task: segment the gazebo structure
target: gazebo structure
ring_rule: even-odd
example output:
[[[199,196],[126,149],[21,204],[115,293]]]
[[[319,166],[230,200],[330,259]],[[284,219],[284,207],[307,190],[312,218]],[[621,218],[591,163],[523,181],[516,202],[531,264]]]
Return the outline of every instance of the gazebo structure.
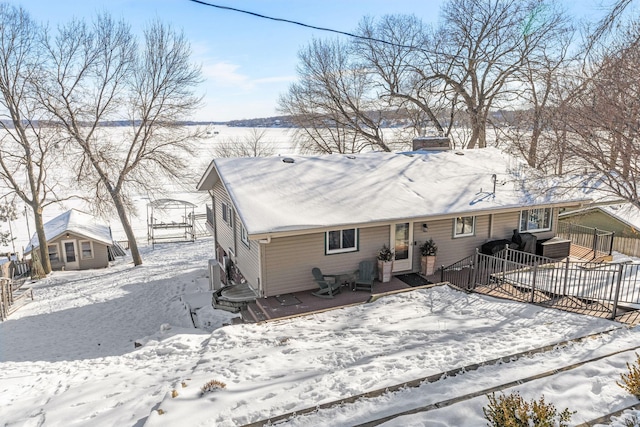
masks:
[[[195,204],[183,200],[167,199],[159,199],[151,202],[147,206],[147,216],[148,240],[154,247],[155,243],[164,242],[168,243],[194,241],[195,237],[194,227],[195,223]]]

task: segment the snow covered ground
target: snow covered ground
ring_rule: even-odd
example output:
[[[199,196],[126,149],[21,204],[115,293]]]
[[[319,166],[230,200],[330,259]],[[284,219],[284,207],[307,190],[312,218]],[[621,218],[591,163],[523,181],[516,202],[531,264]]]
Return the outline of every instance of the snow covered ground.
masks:
[[[144,264],[135,268],[127,258],[104,270],[55,272],[33,286],[35,299],[0,325],[0,425],[9,426],[234,426],[253,422],[435,374],[603,331],[601,335],[540,353],[482,367],[421,385],[295,417],[282,425],[301,426],[351,426],[470,393],[479,395],[439,409],[391,419],[384,426],[485,426],[481,408],[488,403],[483,390],[588,360],[575,368],[505,389],[506,394],[517,389],[527,400],[543,396],[557,407],[578,411],[572,420],[576,425],[638,402],[615,384],[626,363],[635,361],[635,348],[640,345],[640,332],[609,321],[476,295],[469,295],[442,287],[387,296],[375,302],[294,319],[259,324],[227,325],[235,315],[205,307],[197,311],[195,329],[183,299],[207,300],[206,260],[212,256],[213,242],[209,238],[194,242],[143,248]],[[227,386],[202,396],[201,387],[213,379]]]

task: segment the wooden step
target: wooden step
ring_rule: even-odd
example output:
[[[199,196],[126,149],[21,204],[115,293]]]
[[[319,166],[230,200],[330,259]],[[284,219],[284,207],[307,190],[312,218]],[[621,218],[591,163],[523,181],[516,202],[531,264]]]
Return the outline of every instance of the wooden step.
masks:
[[[248,303],[246,312],[250,315],[249,319],[242,317],[246,320],[244,321],[255,322],[253,323],[269,320],[269,318],[266,314],[256,302]]]

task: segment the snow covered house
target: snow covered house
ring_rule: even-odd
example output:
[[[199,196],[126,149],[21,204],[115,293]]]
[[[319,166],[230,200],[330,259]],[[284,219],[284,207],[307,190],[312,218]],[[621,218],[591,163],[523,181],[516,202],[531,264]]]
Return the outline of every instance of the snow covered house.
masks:
[[[222,158],[213,160],[196,187],[211,194],[211,207],[207,207],[207,224],[215,239],[217,261],[238,281],[247,283],[257,296],[265,297],[318,288],[311,276],[312,267],[318,267],[328,274],[355,270],[361,260],[375,260],[378,250],[385,244],[395,251],[394,274],[420,271],[419,245],[432,237],[438,246],[437,265],[449,265],[471,254],[486,241],[511,238],[514,230],[535,234],[539,240],[554,237],[559,208],[580,205],[584,200],[563,198],[547,188],[540,189],[527,179],[528,166],[494,148],[461,151],[445,150],[392,153],[375,152],[346,155],[301,156],[250,158]]]
[[[110,258],[109,248],[114,244],[109,226],[97,223],[94,217],[75,209],[71,209],[44,224],[45,233],[52,270],[79,270],[101,268],[108,267]],[[25,255],[29,254],[35,249],[39,247],[39,239],[35,233],[25,250]]]

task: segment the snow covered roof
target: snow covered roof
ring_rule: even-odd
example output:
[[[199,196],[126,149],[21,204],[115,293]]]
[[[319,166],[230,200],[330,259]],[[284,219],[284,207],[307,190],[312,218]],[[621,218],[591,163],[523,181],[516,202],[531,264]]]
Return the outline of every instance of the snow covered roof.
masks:
[[[561,214],[561,217],[568,217],[581,214],[595,210],[599,210],[607,214],[630,227],[640,231],[640,209],[631,203],[614,203],[616,204],[591,206],[576,210],[565,212]]]
[[[490,210],[494,211],[540,205],[578,204],[588,199],[584,197],[570,199],[538,184],[527,184],[526,177],[528,166],[496,149],[487,148],[478,150],[395,153],[375,152],[346,155],[234,158],[214,159],[198,184],[198,190],[209,190],[220,179],[227,191],[249,235],[255,236],[290,231],[386,222],[409,219],[420,219]]]
[[[109,225],[100,224],[96,223],[95,217],[74,209],[72,209],[43,224],[47,241],[53,240],[67,232],[84,237],[88,239],[100,242],[106,245],[112,245],[113,241]],[[26,248],[25,253],[31,252],[35,248],[39,247],[39,241],[36,233],[34,234]]]

